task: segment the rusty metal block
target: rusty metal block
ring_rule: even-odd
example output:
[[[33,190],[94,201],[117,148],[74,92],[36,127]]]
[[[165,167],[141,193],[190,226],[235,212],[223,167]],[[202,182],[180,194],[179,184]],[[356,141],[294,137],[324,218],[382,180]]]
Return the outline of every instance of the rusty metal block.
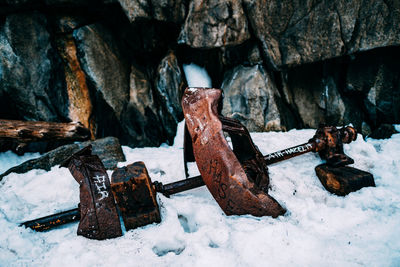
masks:
[[[375,185],[374,179],[372,174],[368,172],[357,169],[353,167],[345,166],[334,167],[327,164],[320,164],[315,169],[316,173],[319,179],[327,191],[340,196],[344,196],[352,192],[354,192],[364,187],[374,187]]]
[[[132,229],[152,223],[159,223],[161,220],[160,213],[156,198],[156,192],[143,162],[136,162],[125,167],[118,168],[113,172],[111,185],[114,196],[122,216],[125,226],[127,230]]]
[[[74,154],[64,165],[67,165],[71,173],[80,186],[80,203],[79,207],[81,219],[78,228],[77,234],[88,238],[101,240],[104,239],[117,237],[122,235],[121,227],[113,196],[110,189],[110,182],[106,170],[101,161],[96,155],[91,155],[91,145]]]

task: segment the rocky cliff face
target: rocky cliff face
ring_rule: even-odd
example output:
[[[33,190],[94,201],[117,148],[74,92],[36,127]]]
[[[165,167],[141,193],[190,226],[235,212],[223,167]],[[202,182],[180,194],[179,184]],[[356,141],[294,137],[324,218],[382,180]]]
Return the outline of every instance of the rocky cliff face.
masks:
[[[314,0],[301,1],[231,0],[95,0],[87,1],[65,0],[26,0],[16,1],[0,0],[0,118],[13,119],[59,121],[79,121],[90,129],[93,137],[118,136],[123,144],[134,146],[157,146],[164,142],[171,143],[175,134],[177,122],[183,118],[179,99],[186,84],[181,64],[193,62],[206,68],[212,79],[213,86],[222,88],[225,93],[223,114],[240,120],[253,131],[283,130],[305,127],[317,127],[319,123],[340,125],[351,123],[367,135],[384,124],[400,123],[400,2],[389,0],[336,0],[332,1]]]

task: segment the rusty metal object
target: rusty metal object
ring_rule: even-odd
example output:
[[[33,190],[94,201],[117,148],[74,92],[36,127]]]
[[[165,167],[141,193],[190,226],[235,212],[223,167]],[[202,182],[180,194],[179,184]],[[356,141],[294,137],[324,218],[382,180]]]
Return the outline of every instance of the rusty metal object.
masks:
[[[75,180],[80,184],[80,214],[81,218],[78,228],[77,234],[88,238],[100,240],[110,238],[117,237],[122,235],[121,226],[112,194],[110,188],[110,184],[106,170],[101,161],[96,155],[91,155],[91,146],[88,146],[75,154],[65,163],[68,167]]]
[[[113,181],[111,185],[116,200],[121,211],[125,226],[127,230],[151,223],[160,221],[160,218],[155,196],[155,192],[161,193],[168,197],[174,194],[202,186],[205,186],[201,176],[194,177],[163,185],[162,183],[156,181],[152,183],[145,166],[143,162],[137,162],[125,167],[119,168],[113,173],[112,178]],[[51,215],[25,222],[19,225],[28,227],[36,231],[45,231],[70,222],[76,221],[80,219],[80,209],[78,208]]]
[[[267,165],[275,163],[301,155],[310,152],[318,152],[321,158],[326,160],[328,165],[335,166],[342,166],[354,163],[354,160],[344,154],[343,147],[343,143],[347,144],[357,139],[357,133],[355,128],[349,126],[338,129],[333,126],[320,126],[317,130],[315,136],[306,143],[296,146],[265,155],[264,159]]]
[[[246,175],[245,168],[241,164],[234,152],[231,150],[223,134],[221,121],[218,117],[218,103],[221,99],[222,91],[218,89],[186,88],[182,102],[182,106],[189,132],[192,138],[193,150],[197,165],[205,183],[215,199],[222,209],[227,215],[233,215],[250,214],[256,216],[263,216],[268,215],[276,217],[285,213],[285,209],[274,199],[266,193],[267,184],[264,184],[262,189]],[[262,164],[255,163],[256,168],[249,163],[247,168],[257,172]],[[259,182],[266,182],[265,178],[261,178]],[[257,161],[257,157],[249,160]]]
[[[357,132],[353,127],[349,126],[338,129],[333,126],[328,127],[322,126],[317,129],[315,136],[308,142],[315,142],[316,146],[315,152],[318,152],[321,158],[326,160],[327,164],[334,166],[342,166],[354,163],[353,159],[344,154],[343,147],[343,143],[349,143],[357,139]]]
[[[143,162],[136,162],[125,167],[118,168],[113,172],[111,187],[116,202],[122,215],[126,230],[132,229],[149,224],[154,222],[159,223],[161,220],[160,213],[156,198],[156,193],[152,184],[146,168]]]
[[[319,179],[327,191],[340,196],[344,196],[352,192],[354,192],[364,187],[374,187],[375,183],[372,174],[352,167],[346,166],[333,167],[327,164],[320,164],[315,169],[316,173]]]
[[[204,183],[201,176],[198,176],[175,182],[164,185],[157,181],[152,183],[144,162],[135,162],[124,167],[118,168],[113,172],[111,186],[114,197],[123,219],[126,230],[133,229],[153,223],[159,223],[161,219],[159,207],[156,198],[156,192],[161,193],[168,197],[173,194],[199,187],[204,185]]]
[[[115,199],[122,216],[126,230],[134,229],[138,227],[153,223],[159,223],[161,220],[159,208],[156,198],[156,192],[159,192],[167,196],[180,192],[202,186],[205,184],[200,176],[187,179],[164,185],[159,182],[152,183],[147,170],[143,162],[136,162],[125,167],[118,168],[113,172],[111,186]]]
[[[241,164],[247,176],[251,181],[255,183],[257,187],[266,192],[268,191],[269,181],[268,168],[262,154],[254,143],[246,127],[236,120],[221,116],[219,116],[219,120],[221,121],[222,125],[222,130],[228,133],[231,139],[232,144],[233,148],[233,152]]]
[[[36,231],[45,231],[58,226],[61,225],[76,221],[80,219],[80,213],[79,208],[78,208],[66,211],[36,219],[24,222],[19,225],[28,228],[28,227]]]
[[[201,176],[197,176],[163,185],[162,183],[155,181],[153,184],[156,191],[168,197],[171,195],[181,192],[200,187],[205,185],[203,180]]]

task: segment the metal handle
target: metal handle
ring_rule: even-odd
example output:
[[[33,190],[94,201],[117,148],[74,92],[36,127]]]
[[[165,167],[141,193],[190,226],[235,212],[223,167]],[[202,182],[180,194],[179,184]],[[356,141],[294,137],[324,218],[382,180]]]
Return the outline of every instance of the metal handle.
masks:
[[[49,229],[53,228],[59,225],[65,224],[71,222],[77,221],[80,219],[80,215],[79,208],[75,208],[75,209],[70,210],[51,215],[40,218],[25,222],[21,223],[20,226],[23,226],[28,227],[36,231],[45,231]]]

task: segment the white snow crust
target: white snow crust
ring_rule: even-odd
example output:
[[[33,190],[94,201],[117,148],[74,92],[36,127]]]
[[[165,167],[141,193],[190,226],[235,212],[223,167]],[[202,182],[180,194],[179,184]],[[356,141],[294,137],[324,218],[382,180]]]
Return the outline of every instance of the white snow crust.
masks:
[[[51,171],[33,170],[25,174],[9,174],[0,184],[0,266],[400,266],[400,158],[400,133],[389,139],[364,141],[360,135],[355,142],[345,146],[345,152],[355,160],[355,167],[373,173],[377,187],[364,188],[345,197],[332,195],[324,189],[314,172],[314,167],[322,162],[316,154],[310,153],[269,167],[271,183],[270,194],[288,210],[287,214],[278,218],[245,216],[226,216],[219,207],[205,187],[183,192],[167,198],[160,194],[157,195],[162,215],[162,222],[125,232],[122,237],[101,241],[87,239],[76,235],[78,223],[72,223],[50,231],[40,233],[17,226],[20,222],[75,207],[79,201],[79,186],[66,168],[53,167]],[[181,123],[173,146],[164,145],[158,148],[136,148],[122,147],[127,159],[121,166],[138,161],[145,162],[152,180],[166,183],[184,179],[182,141],[183,123]],[[264,154],[306,142],[314,135],[314,130],[293,130],[288,132],[252,133],[253,139]],[[9,152],[0,154],[0,169],[15,164],[15,159]],[[193,163],[190,167],[191,176],[198,173]]]

